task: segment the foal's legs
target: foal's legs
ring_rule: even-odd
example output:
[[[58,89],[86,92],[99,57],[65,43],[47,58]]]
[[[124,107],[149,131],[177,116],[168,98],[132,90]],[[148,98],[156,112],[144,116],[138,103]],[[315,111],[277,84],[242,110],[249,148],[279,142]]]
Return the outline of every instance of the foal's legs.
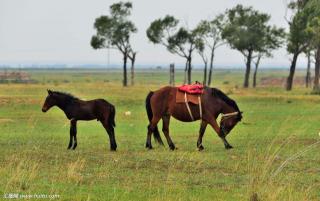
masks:
[[[152,149],[151,138],[152,133],[153,133],[156,126],[160,119],[161,118],[153,116],[152,121],[151,119],[150,123],[147,128],[148,129],[147,136],[146,144],[146,148],[151,149]]]
[[[167,140],[167,142],[171,150],[177,149],[176,148],[170,137],[169,132],[169,128],[170,116],[168,115],[166,115],[162,117],[163,122],[163,126],[162,130]]]
[[[117,147],[116,140],[115,141],[114,127],[108,123],[107,119],[103,120],[105,121],[101,121],[109,136],[110,146],[110,148],[112,151],[116,151]]]
[[[217,120],[212,120],[208,123],[211,125],[218,135],[222,140],[224,144],[225,148],[225,149],[229,149],[233,148],[228,142],[225,138],[225,135],[224,134],[219,127],[216,121]]]
[[[70,127],[70,138],[68,148],[69,149],[71,148],[73,143],[73,139],[74,139],[74,143],[75,142],[73,146],[73,149],[75,149],[77,145],[77,141],[76,136],[77,130],[76,126],[77,122],[75,119],[72,119],[70,122],[71,126]]]
[[[199,138],[198,136],[197,146],[199,151],[202,151],[204,148],[202,144],[202,139],[205,132],[207,126],[207,122],[203,121],[202,120],[199,132]]]

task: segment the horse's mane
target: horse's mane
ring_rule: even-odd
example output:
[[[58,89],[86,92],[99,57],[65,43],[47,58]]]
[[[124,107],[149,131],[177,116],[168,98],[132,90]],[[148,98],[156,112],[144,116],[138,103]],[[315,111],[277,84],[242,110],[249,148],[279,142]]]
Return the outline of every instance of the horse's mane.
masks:
[[[222,100],[227,104],[235,109],[236,111],[240,112],[239,107],[237,105],[235,101],[230,98],[224,93],[220,90],[216,88],[212,88],[212,94],[216,97],[220,98]]]
[[[79,98],[71,94],[66,92],[56,91],[51,91],[55,94],[60,95],[65,97],[67,101],[71,101],[80,100]]]

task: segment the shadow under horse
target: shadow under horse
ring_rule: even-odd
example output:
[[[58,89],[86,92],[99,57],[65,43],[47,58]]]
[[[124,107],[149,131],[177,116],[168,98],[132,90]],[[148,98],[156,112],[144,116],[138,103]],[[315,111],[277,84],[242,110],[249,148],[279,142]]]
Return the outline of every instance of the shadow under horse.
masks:
[[[115,124],[115,107],[104,99],[97,99],[86,101],[82,100],[67,93],[55,91],[48,90],[48,95],[41,110],[46,113],[51,107],[56,106],[63,110],[66,116],[70,121],[70,138],[68,148],[76,149],[77,145],[77,120],[95,120],[100,121],[106,130],[109,136],[111,150],[115,151],[117,147],[114,130]]]
[[[242,118],[242,113],[234,100],[228,97],[228,96],[218,89],[214,88],[205,87],[201,98],[202,113],[201,113],[198,105],[193,104],[189,104],[190,111],[192,115],[192,117],[188,111],[188,109],[184,103],[176,103],[176,95],[178,88],[169,86],[167,86],[148,94],[146,100],[146,108],[149,121],[146,144],[146,148],[152,149],[151,138],[152,132],[155,139],[159,144],[163,145],[162,139],[161,139],[157,125],[161,118],[163,122],[163,126],[162,130],[166,138],[168,144],[171,150],[175,150],[175,146],[169,134],[169,125],[170,117],[172,116],[176,119],[185,122],[190,122],[202,119],[197,143],[197,147],[200,151],[204,149],[202,142],[203,135],[208,124],[212,126],[215,131],[222,140],[226,149],[230,149],[233,148],[226,139],[227,135]],[[216,120],[220,113],[222,116],[219,128],[219,126]]]

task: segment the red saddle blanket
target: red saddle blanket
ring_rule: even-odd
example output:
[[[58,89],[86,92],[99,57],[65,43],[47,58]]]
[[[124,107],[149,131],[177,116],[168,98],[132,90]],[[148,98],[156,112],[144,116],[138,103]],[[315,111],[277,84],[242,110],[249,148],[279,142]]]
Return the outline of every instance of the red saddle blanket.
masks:
[[[179,87],[178,88],[179,91],[185,92],[189,94],[202,94],[204,89],[204,86],[202,84],[196,83],[197,84],[187,85],[183,85]]]

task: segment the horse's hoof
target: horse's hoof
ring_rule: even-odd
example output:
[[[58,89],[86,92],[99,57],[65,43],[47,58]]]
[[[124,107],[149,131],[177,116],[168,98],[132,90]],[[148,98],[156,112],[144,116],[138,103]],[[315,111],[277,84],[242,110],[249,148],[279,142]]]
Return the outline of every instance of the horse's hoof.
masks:
[[[77,146],[77,144],[75,144],[72,149],[75,150]]]
[[[146,147],[149,151],[150,150],[153,148],[151,145],[146,145]]]
[[[198,151],[203,151],[204,149],[204,147],[202,145],[198,147]]]
[[[147,142],[146,144],[146,148],[148,149],[152,149],[152,145],[150,143],[150,146]]]
[[[171,148],[169,149],[173,151],[179,149],[176,147],[174,146],[176,145],[172,144],[168,146]]]
[[[227,149],[231,149],[234,148],[230,145],[226,146],[225,145],[225,149],[229,150]]]

